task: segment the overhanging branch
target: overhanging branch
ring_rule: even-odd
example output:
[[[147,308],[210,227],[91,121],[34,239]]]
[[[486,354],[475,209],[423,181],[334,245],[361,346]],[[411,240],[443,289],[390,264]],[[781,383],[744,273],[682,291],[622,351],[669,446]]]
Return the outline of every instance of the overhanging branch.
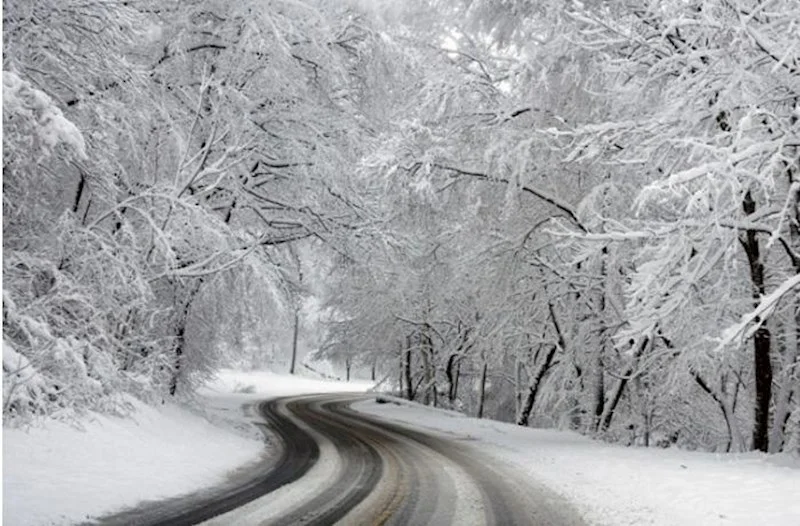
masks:
[[[537,188],[525,185],[520,185],[520,190],[544,201],[564,213],[577,228],[583,232],[587,232],[587,230],[582,224],[572,206],[557,197]],[[504,178],[487,174],[486,173],[463,169],[441,164],[433,164],[434,167],[441,169],[457,176],[469,177],[508,185],[513,183]]]

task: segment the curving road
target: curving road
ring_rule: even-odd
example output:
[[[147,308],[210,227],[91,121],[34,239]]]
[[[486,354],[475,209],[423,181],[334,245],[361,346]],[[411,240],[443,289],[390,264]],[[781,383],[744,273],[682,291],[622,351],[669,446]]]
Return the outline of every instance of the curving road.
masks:
[[[584,524],[570,505],[549,490],[521,479],[462,440],[441,438],[353,411],[348,405],[368,397],[362,395],[320,395],[280,399],[263,402],[251,408],[264,420],[256,422],[267,436],[276,436],[282,446],[278,459],[268,459],[236,475],[228,485],[208,492],[161,503],[105,518],[101,524],[174,525],[327,525],[332,524],[407,525],[579,525]]]

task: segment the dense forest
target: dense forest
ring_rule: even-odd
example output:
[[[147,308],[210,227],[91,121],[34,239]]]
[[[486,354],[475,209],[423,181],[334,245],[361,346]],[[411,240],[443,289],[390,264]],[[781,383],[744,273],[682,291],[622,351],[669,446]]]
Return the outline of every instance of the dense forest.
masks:
[[[130,395],[155,403],[188,394],[218,367],[269,354],[281,326],[314,340],[315,356],[367,371],[409,399],[526,425],[570,429],[620,443],[726,451],[800,450],[800,4],[794,0],[411,0],[402,2],[342,0],[5,0],[3,7],[3,424],[17,425],[35,418],[74,418],[88,410],[125,413]]]

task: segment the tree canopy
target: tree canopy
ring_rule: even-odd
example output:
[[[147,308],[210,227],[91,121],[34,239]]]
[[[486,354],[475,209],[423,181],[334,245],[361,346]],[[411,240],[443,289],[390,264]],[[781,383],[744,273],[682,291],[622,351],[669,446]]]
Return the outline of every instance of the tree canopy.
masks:
[[[626,443],[724,450],[779,451],[800,448],[800,88],[799,5],[791,0],[606,1],[352,1],[132,2],[15,0],[4,3],[3,125],[4,161],[4,414],[12,419],[124,408],[127,393],[153,400],[189,390],[222,363],[269,355],[280,326],[304,327],[317,356],[362,369],[409,398],[527,425],[563,427]]]

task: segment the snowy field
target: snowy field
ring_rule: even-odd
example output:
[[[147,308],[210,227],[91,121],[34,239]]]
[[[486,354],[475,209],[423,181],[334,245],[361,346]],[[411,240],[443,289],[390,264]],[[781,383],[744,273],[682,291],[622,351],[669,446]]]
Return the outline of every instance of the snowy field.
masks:
[[[296,394],[339,391],[364,391],[370,384],[333,382],[279,375],[267,372],[245,373],[222,371],[214,382],[201,391],[200,401],[206,406],[206,418],[186,408],[170,404],[155,408],[137,403],[133,420],[96,415],[82,423],[83,430],[57,421],[25,429],[3,429],[3,524],[17,526],[68,525],[131,506],[141,501],[171,497],[221,483],[230,471],[254,461],[266,450],[255,429],[243,426],[242,404],[255,399]]]
[[[388,397],[397,403],[378,404],[371,401],[354,404],[356,410],[436,432],[448,437],[463,440],[502,461],[515,466],[532,478],[550,487],[572,501],[590,524],[608,526],[679,526],[683,525],[702,526],[800,526],[800,458],[786,455],[772,458],[758,453],[727,455],[657,449],[627,448],[594,441],[575,433],[525,428],[494,421],[469,418],[455,412],[438,410]]]

